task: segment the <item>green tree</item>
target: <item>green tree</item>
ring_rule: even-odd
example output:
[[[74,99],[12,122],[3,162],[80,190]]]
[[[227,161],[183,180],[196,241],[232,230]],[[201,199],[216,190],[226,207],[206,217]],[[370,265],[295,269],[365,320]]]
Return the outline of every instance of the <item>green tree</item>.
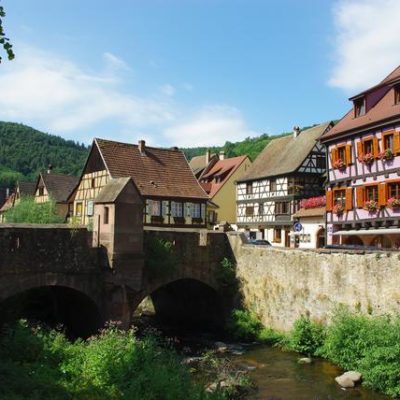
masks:
[[[63,218],[58,215],[56,210],[56,206],[55,202],[51,200],[47,202],[43,203],[36,203],[34,198],[28,197],[22,199],[17,205],[6,212],[5,215],[6,222],[11,223],[35,223],[39,224],[58,223],[62,223],[64,222]]]
[[[4,18],[6,14],[3,6],[0,6],[0,44],[4,49],[6,53],[9,60],[13,60],[15,56],[14,53],[12,49],[12,44],[10,43],[10,39],[6,36],[3,25],[3,18]],[[0,58],[0,64],[2,60],[2,59],[1,55]]]

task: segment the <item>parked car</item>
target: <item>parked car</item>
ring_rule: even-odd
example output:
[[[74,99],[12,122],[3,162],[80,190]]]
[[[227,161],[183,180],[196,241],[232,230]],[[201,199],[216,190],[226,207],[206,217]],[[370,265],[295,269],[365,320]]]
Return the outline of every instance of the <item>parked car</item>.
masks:
[[[270,242],[268,240],[260,239],[253,239],[249,241],[249,245],[250,244],[262,246],[272,246]]]

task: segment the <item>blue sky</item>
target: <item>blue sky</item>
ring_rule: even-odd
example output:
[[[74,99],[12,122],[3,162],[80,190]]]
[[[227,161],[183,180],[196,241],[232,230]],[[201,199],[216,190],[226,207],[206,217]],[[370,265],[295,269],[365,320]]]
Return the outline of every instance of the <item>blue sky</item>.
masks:
[[[399,0],[353,0],[341,1],[295,0],[265,1],[247,0],[116,1],[90,0],[2,0],[7,16],[4,21],[7,34],[13,40],[16,58],[13,62],[4,61],[0,68],[0,119],[24,123],[53,134],[87,143],[95,136],[131,142],[144,138],[154,146],[181,146],[216,145],[265,133],[276,134],[290,130],[295,125],[303,126],[341,117],[350,108],[346,97],[379,81],[400,63],[400,28],[394,22],[400,15]]]

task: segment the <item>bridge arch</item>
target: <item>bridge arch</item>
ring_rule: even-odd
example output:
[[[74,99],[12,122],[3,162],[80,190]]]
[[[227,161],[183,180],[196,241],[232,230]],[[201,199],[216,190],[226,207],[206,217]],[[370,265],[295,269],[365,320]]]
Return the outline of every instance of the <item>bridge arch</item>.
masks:
[[[150,297],[154,306],[157,319],[168,325],[200,328],[209,329],[216,329],[222,326],[223,322],[223,300],[217,288],[209,282],[191,277],[181,277],[176,279],[170,279],[164,282],[148,287],[145,293],[142,293],[134,307],[136,309],[139,305],[146,297]]]
[[[67,335],[73,338],[80,337],[86,338],[97,331],[103,324],[100,298],[94,289],[93,283],[83,277],[80,281],[65,274],[45,273],[11,279],[7,280],[8,286],[3,288],[0,295],[0,323],[6,323],[22,318],[26,318],[35,322],[45,323],[51,327],[62,325]]]

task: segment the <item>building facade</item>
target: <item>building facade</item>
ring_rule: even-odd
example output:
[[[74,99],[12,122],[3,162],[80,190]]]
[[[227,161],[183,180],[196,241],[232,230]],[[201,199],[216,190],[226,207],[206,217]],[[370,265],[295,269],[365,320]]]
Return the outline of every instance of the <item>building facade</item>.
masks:
[[[237,224],[239,229],[247,231],[251,237],[268,239],[274,246],[290,247],[290,234],[293,222],[292,215],[298,210],[301,199],[320,195],[323,191],[324,174],[326,169],[326,154],[324,146],[317,142],[318,137],[332,128],[333,123],[326,123],[301,131],[297,127],[293,134],[272,140],[255,161],[247,174],[237,182]]]
[[[139,141],[138,145],[123,143],[100,139],[95,139],[78,185],[74,194],[73,216],[76,221],[83,224],[90,224],[93,220],[95,201],[101,190],[113,179],[130,177],[135,185],[142,198],[144,206],[143,221],[144,226],[173,227],[189,227],[206,228],[206,206],[208,197],[195,178],[182,152],[176,148],[170,149],[163,149],[146,146],[144,141]]]
[[[332,130],[323,135],[321,139],[328,149],[328,170],[329,184],[326,192],[327,204],[327,242],[334,245],[367,246],[382,248],[400,248],[400,242],[400,67],[398,67],[379,84],[351,98],[354,106],[338,123]]]

